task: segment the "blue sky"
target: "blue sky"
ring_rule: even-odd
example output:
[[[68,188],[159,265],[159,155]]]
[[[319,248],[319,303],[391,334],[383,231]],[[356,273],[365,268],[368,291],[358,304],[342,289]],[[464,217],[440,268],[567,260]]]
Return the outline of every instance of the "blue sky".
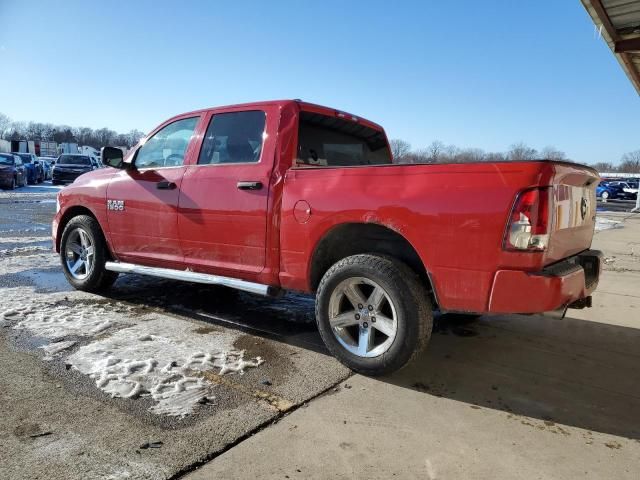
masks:
[[[0,0],[0,111],[17,120],[30,120],[99,128],[104,126],[122,132],[137,128],[146,132],[171,115],[198,108],[263,99],[298,98],[342,109],[383,124],[391,138],[403,138],[417,148],[437,140],[462,147],[477,147],[489,151],[503,151],[520,140],[538,149],[551,144],[580,162],[617,161],[624,152],[640,149],[640,99],[604,42],[595,35],[593,24],[579,1],[466,1],[446,2],[332,1],[313,2],[293,1],[109,1],[105,2]]]

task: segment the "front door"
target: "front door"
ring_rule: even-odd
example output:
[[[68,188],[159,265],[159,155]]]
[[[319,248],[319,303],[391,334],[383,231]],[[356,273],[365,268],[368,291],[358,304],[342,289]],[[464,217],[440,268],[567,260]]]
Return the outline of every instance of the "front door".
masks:
[[[185,264],[196,271],[251,278],[265,268],[268,194],[270,178],[273,163],[276,135],[266,136],[266,126],[269,119],[275,124],[275,112],[259,110],[216,113],[210,116],[207,130],[196,162],[187,168],[183,180],[179,206],[178,226],[180,231]]]
[[[132,159],[133,167],[118,172],[110,182],[107,192],[107,212],[112,241],[120,260],[135,263],[180,268],[183,264],[183,257],[178,234],[177,215],[178,201],[183,177],[186,169],[185,162],[192,153],[194,132],[200,117],[193,116],[173,121],[159,128],[137,151]]]

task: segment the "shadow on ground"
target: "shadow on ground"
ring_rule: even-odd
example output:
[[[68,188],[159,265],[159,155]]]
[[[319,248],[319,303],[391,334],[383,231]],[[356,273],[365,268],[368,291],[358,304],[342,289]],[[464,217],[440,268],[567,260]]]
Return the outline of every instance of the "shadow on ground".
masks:
[[[470,404],[472,408],[489,408],[542,420],[548,425],[556,423],[640,440],[640,330],[608,324],[569,318],[557,320],[539,316],[508,316],[484,317],[472,322],[461,317],[445,315],[436,319],[433,335],[428,349],[415,363],[395,374],[380,380],[397,386]],[[292,294],[273,300],[224,289],[127,275],[119,280],[109,297],[137,304],[142,308],[155,308],[242,330],[321,353],[326,353],[315,326],[312,297]]]
[[[471,404],[475,408],[484,407],[543,420],[547,426],[557,423],[640,440],[640,329],[631,328],[571,318],[557,320],[539,316],[511,316],[485,317],[474,323],[462,324],[454,319],[436,325],[429,348],[414,364],[382,381],[406,388]]]

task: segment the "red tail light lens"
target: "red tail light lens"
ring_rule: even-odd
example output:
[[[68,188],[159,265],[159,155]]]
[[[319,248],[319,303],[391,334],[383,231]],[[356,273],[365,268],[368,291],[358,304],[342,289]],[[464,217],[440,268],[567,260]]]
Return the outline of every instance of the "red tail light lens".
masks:
[[[505,248],[512,250],[531,251],[542,251],[546,249],[549,238],[551,190],[549,187],[540,187],[522,191],[518,197],[511,213],[504,241]]]

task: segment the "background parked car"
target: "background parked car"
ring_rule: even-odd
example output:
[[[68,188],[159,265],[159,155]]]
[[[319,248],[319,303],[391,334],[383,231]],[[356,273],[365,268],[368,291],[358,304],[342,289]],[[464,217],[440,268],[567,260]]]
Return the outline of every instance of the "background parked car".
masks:
[[[97,161],[88,155],[72,154],[64,154],[59,156],[53,168],[52,177],[52,183],[56,185],[64,183],[72,183],[78,176],[98,168]]]
[[[52,169],[53,165],[55,162],[56,158],[55,157],[51,157],[50,157],[43,156],[38,158],[41,162],[44,168],[45,172],[45,180],[51,180],[52,176]]]
[[[625,193],[621,187],[608,182],[604,182],[599,184],[596,189],[596,196],[600,197],[604,200],[613,199],[625,198]]]
[[[622,188],[624,193],[623,197],[635,200],[638,194],[638,182],[631,181],[618,181],[608,182],[609,185],[613,185],[618,186]]]
[[[22,160],[19,156],[9,153],[0,153],[0,188],[7,189],[13,189],[19,186],[25,186],[27,183],[27,175]]]
[[[42,183],[44,180],[44,170],[42,166],[38,161],[36,154],[27,153],[13,152],[14,155],[18,155],[22,160],[27,171],[27,183],[31,184]]]

